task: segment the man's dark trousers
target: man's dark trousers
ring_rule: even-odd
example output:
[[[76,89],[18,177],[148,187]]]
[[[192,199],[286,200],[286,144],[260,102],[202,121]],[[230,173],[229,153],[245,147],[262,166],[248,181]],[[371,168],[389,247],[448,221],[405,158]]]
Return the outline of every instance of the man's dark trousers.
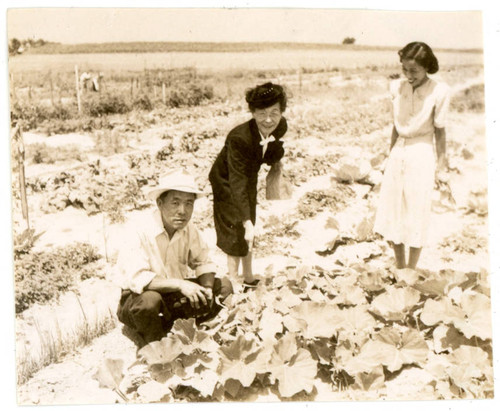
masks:
[[[120,321],[139,334],[146,343],[162,339],[171,328],[174,321],[179,318],[204,317],[210,317],[210,313],[218,308],[213,305],[209,307],[203,305],[197,310],[191,306],[186,297],[179,292],[175,292],[163,294],[155,291],[145,291],[140,294],[135,293],[128,290],[122,290],[121,298],[119,304],[117,314]],[[214,296],[219,296],[222,300],[232,293],[232,287],[231,282],[226,277],[221,278],[215,278],[212,291]],[[189,280],[198,283],[197,279],[191,279]]]

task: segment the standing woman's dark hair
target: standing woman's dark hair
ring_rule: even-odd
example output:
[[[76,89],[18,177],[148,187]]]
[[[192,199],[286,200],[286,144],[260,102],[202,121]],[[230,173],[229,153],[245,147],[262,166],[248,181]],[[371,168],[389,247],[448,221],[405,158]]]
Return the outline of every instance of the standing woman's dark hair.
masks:
[[[287,101],[287,96],[284,88],[280,85],[268,82],[266,83],[247,90],[245,94],[245,98],[249,108],[252,113],[257,109],[263,109],[271,106],[279,102],[281,112],[283,113],[286,109]]]
[[[400,57],[400,61],[407,59],[413,59],[419,64],[427,70],[427,73],[432,74],[436,73],[439,69],[438,61],[434,54],[432,50],[426,43],[420,42],[411,42],[402,49],[398,51]]]

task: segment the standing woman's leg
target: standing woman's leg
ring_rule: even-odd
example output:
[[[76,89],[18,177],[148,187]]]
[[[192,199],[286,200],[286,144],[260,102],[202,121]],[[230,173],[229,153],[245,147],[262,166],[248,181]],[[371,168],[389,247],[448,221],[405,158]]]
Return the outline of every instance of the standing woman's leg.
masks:
[[[405,245],[403,244],[393,244],[393,246],[396,262],[396,268],[400,269],[405,268],[406,268],[405,249]]]
[[[228,272],[229,278],[235,279],[238,277],[238,273],[241,257],[236,256],[232,256],[228,254],[227,256],[227,260]]]
[[[422,248],[419,248],[411,247],[410,246],[408,267],[412,269],[416,269],[417,264],[421,253]]]
[[[242,257],[242,266],[243,272],[244,282],[248,283],[252,283],[255,280],[253,275],[252,262],[252,252],[248,251],[247,255],[244,257]]]

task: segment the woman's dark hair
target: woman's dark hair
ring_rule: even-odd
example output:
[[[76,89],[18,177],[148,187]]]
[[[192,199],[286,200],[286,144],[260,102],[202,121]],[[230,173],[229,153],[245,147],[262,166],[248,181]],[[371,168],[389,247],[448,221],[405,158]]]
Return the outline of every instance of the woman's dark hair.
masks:
[[[253,112],[257,109],[263,109],[271,106],[279,102],[281,112],[285,112],[287,101],[287,97],[284,88],[280,85],[269,82],[247,90],[245,96],[250,111]]]
[[[439,66],[438,61],[433,52],[431,48],[426,44],[422,42],[413,42],[408,44],[402,49],[398,51],[400,58],[401,63],[403,59],[412,59],[414,60],[423,67],[424,67],[429,74],[434,74],[439,70]]]

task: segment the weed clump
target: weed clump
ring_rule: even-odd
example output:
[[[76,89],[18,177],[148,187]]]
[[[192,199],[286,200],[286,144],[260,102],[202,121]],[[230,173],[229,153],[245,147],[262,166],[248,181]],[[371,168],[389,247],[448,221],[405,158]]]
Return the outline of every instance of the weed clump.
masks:
[[[484,84],[480,84],[469,87],[453,96],[450,103],[450,109],[459,113],[466,112],[484,112]]]
[[[21,313],[35,303],[44,303],[56,298],[63,292],[69,290],[82,280],[94,276],[89,264],[102,258],[96,248],[89,244],[80,242],[69,246],[58,248],[50,252],[45,251],[22,253],[17,254],[14,262],[15,284],[15,305],[16,313]]]
[[[297,210],[300,218],[311,218],[315,216],[319,213],[327,209],[334,211],[338,211],[344,208],[347,204],[347,199],[351,198],[355,195],[353,190],[347,185],[341,184],[337,184],[333,187],[326,190],[315,190],[306,194],[300,198]]]
[[[213,99],[214,95],[213,87],[211,85],[192,83],[186,83],[188,84],[180,85],[171,91],[167,103],[168,106],[177,108],[178,107],[187,106],[187,107],[200,105],[202,102]]]
[[[126,113],[130,111],[130,107],[126,103],[124,99],[116,95],[107,94],[101,95],[100,93],[97,97],[85,99],[84,106],[84,111],[93,117],[99,117],[104,115],[115,114],[122,114]]]

